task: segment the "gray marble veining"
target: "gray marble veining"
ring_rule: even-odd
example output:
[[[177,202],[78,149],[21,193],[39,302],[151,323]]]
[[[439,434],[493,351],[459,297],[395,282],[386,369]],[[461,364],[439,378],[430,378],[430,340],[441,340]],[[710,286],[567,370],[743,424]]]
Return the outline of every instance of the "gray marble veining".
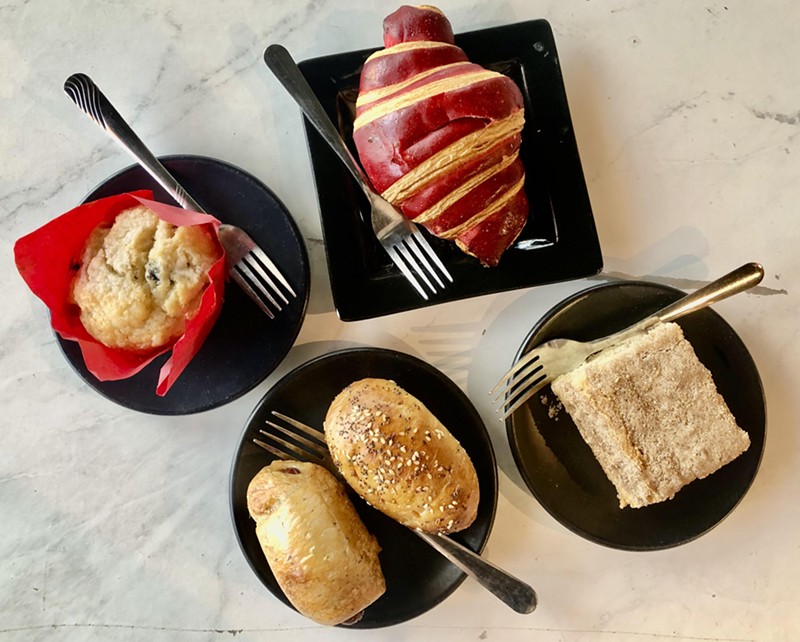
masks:
[[[800,5],[789,0],[661,3],[639,0],[475,3],[447,0],[440,3],[458,32],[543,17],[552,23],[581,155],[604,255],[605,271],[599,277],[489,296],[357,323],[341,323],[333,310],[310,167],[299,112],[260,60],[266,44],[281,42],[299,59],[380,45],[381,21],[397,4],[347,0],[191,2],[187,0],[120,2],[13,0],[0,5],[0,151],[0,242],[6,261],[0,279],[5,300],[0,328],[0,640],[341,640],[358,634],[315,626],[277,601],[254,577],[237,547],[228,511],[227,486],[230,463],[246,418],[262,394],[285,373],[313,356],[342,345],[372,345],[403,350],[434,363],[466,391],[487,423],[498,457],[501,489],[496,521],[487,549],[490,559],[537,586],[541,606],[530,616],[515,616],[469,581],[425,616],[379,633],[386,640],[541,640],[546,642],[795,640],[800,627],[800,514],[796,508],[800,487],[800,401],[797,209],[800,198],[800,39]],[[44,310],[13,269],[14,240],[73,207],[98,183],[131,162],[76,110],[60,89],[66,76],[80,70],[92,76],[157,154],[191,153],[218,157],[248,170],[273,188],[294,215],[310,249],[313,276],[309,313],[295,346],[273,375],[237,402],[193,417],[155,417],[130,412],[98,396],[76,376],[61,355]],[[496,422],[487,392],[508,366],[530,327],[558,301],[605,278],[644,278],[690,290],[751,259],[763,262],[768,274],[759,289],[719,304],[718,309],[744,339],[761,373],[770,423],[761,471],[743,501],[721,525],[695,542],[660,553],[632,554],[598,547],[565,530],[531,497],[514,465],[502,425]]]

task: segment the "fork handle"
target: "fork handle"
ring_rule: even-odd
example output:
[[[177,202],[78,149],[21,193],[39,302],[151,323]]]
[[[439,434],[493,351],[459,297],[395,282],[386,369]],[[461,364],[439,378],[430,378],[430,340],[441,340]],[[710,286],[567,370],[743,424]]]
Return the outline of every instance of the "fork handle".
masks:
[[[101,127],[145,169],[183,208],[199,212],[205,212],[150,151],[104,95],[90,77],[82,73],[77,73],[68,77],[64,84],[64,91],[82,111]]]
[[[759,263],[750,262],[736,269],[670,305],[662,309],[653,316],[659,321],[666,322],[678,318],[753,287],[762,281],[764,274],[764,269]]]
[[[444,535],[432,535],[419,531],[415,531],[418,535],[456,566],[478,582],[515,611],[519,613],[526,614],[533,612],[538,604],[537,595],[532,587],[482,558],[481,556]]]
[[[365,194],[370,197],[375,193],[373,189],[347,147],[291,55],[282,45],[274,44],[267,47],[264,53],[264,60],[267,66],[281,83],[300,108],[306,117],[341,160],[354,177]]]
[[[694,292],[683,297],[632,325],[614,334],[594,342],[594,346],[597,351],[616,344],[629,337],[637,334],[658,322],[668,322],[696,311],[755,286],[763,279],[764,269],[759,263],[751,262],[741,266],[704,286]]]
[[[753,287],[763,279],[764,269],[759,263],[751,262],[741,266],[704,286],[694,292],[683,297],[628,327],[612,335],[592,342],[596,352],[619,343],[631,336],[635,335],[659,322],[668,322],[706,307],[712,304]]]

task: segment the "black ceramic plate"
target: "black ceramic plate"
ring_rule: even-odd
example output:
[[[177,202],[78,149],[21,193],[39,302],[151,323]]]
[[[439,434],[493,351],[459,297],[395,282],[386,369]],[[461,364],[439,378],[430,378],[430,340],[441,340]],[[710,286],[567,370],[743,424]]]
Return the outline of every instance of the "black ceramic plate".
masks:
[[[652,550],[668,548],[690,541],[711,529],[730,513],[749,488],[759,466],[765,440],[765,402],[760,378],[751,356],[733,329],[712,309],[703,309],[677,321],[700,360],[711,372],[715,383],[741,428],[749,434],[751,445],[745,453],[712,475],[687,485],[671,500],[646,507],[620,509],[614,487],[607,478],[566,411],[550,413],[556,399],[549,386],[507,420],[507,433],[518,468],[530,490],[549,513],[573,532],[600,544],[626,550]],[[525,340],[516,358],[543,342],[560,337],[582,340],[589,340],[615,332],[676,300],[685,294],[677,289],[646,282],[617,282],[591,288],[566,299],[545,315]]]
[[[526,191],[530,204],[530,219],[514,246],[507,251],[497,268],[487,269],[457,249],[454,244],[425,234],[454,277],[454,283],[425,302],[389,260],[361,213],[369,211],[367,203],[345,168],[312,126],[305,122],[317,191],[334,302],[340,318],[348,322],[463,298],[581,277],[601,271],[602,258],[571,120],[552,31],[544,19],[456,35],[456,41],[472,61],[510,76],[522,90],[527,118],[522,137],[521,157],[526,169]],[[364,60],[376,49],[371,49],[321,57],[299,63],[300,68],[354,155],[352,125],[360,73]]]
[[[422,401],[462,444],[474,463],[480,484],[480,500],[477,519],[469,528],[451,537],[478,553],[482,550],[489,536],[497,504],[497,478],[495,457],[487,431],[475,408],[459,388],[443,374],[423,361],[402,353],[382,349],[356,348],[331,353],[304,364],[287,375],[266,394],[249,418],[233,462],[230,483],[231,508],[234,528],[243,552],[252,569],[269,590],[288,605],[288,601],[276,582],[256,537],[254,521],[249,517],[246,502],[247,486],[256,473],[275,458],[252,442],[273,409],[321,429],[329,405],[340,391],[354,381],[367,377],[389,378]],[[351,628],[372,628],[390,626],[416,617],[438,604],[453,592],[465,578],[464,574],[412,532],[369,506],[351,492],[355,506],[368,529],[378,540],[381,547],[380,562],[386,581],[386,593],[366,609],[362,620]]]
[[[243,170],[215,159],[189,155],[160,158],[161,162],[196,199],[201,206],[224,223],[237,225],[245,229],[273,260],[298,295],[273,319],[268,319],[232,280],[226,284],[224,304],[218,320],[198,353],[164,397],[155,394],[159,370],[170,354],[162,355],[133,377],[118,381],[99,382],[86,368],[77,342],[57,338],[65,355],[78,374],[96,391],[120,405],[142,412],[165,415],[189,414],[217,407],[233,400],[252,389],[274,370],[294,343],[304,317],[309,291],[309,269],[307,253],[297,226],[281,202],[265,185]],[[86,197],[84,202],[139,189],[152,189],[156,200],[171,204],[175,203],[160,186],[139,166],[131,166],[106,180]]]

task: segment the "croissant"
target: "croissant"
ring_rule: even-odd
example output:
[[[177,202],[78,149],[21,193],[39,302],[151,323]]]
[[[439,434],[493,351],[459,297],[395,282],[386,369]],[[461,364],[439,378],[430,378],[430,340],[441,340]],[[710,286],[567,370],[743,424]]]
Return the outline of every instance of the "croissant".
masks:
[[[505,250],[513,243],[527,221],[528,203],[523,187],[525,174],[519,154],[524,117],[522,94],[510,78],[469,62],[463,50],[455,45],[450,21],[435,6],[403,6],[383,20],[385,48],[372,54],[365,62],[361,75],[353,137],[363,168],[377,191],[409,218],[441,238],[452,240],[465,252],[488,266],[496,266]]]

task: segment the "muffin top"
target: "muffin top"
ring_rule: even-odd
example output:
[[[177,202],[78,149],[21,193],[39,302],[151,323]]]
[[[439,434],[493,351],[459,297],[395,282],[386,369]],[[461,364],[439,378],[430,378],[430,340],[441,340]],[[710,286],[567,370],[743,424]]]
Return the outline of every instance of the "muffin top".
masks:
[[[219,257],[218,249],[209,234],[200,226],[175,226],[162,220],[149,208],[141,205],[120,212],[111,227],[101,226],[92,231],[84,249],[80,269],[73,284],[72,294],[74,302],[81,308],[80,319],[89,334],[108,347],[138,351],[144,351],[163,346],[183,334],[186,320],[195,314],[199,306],[203,290],[209,282],[208,271]]]

